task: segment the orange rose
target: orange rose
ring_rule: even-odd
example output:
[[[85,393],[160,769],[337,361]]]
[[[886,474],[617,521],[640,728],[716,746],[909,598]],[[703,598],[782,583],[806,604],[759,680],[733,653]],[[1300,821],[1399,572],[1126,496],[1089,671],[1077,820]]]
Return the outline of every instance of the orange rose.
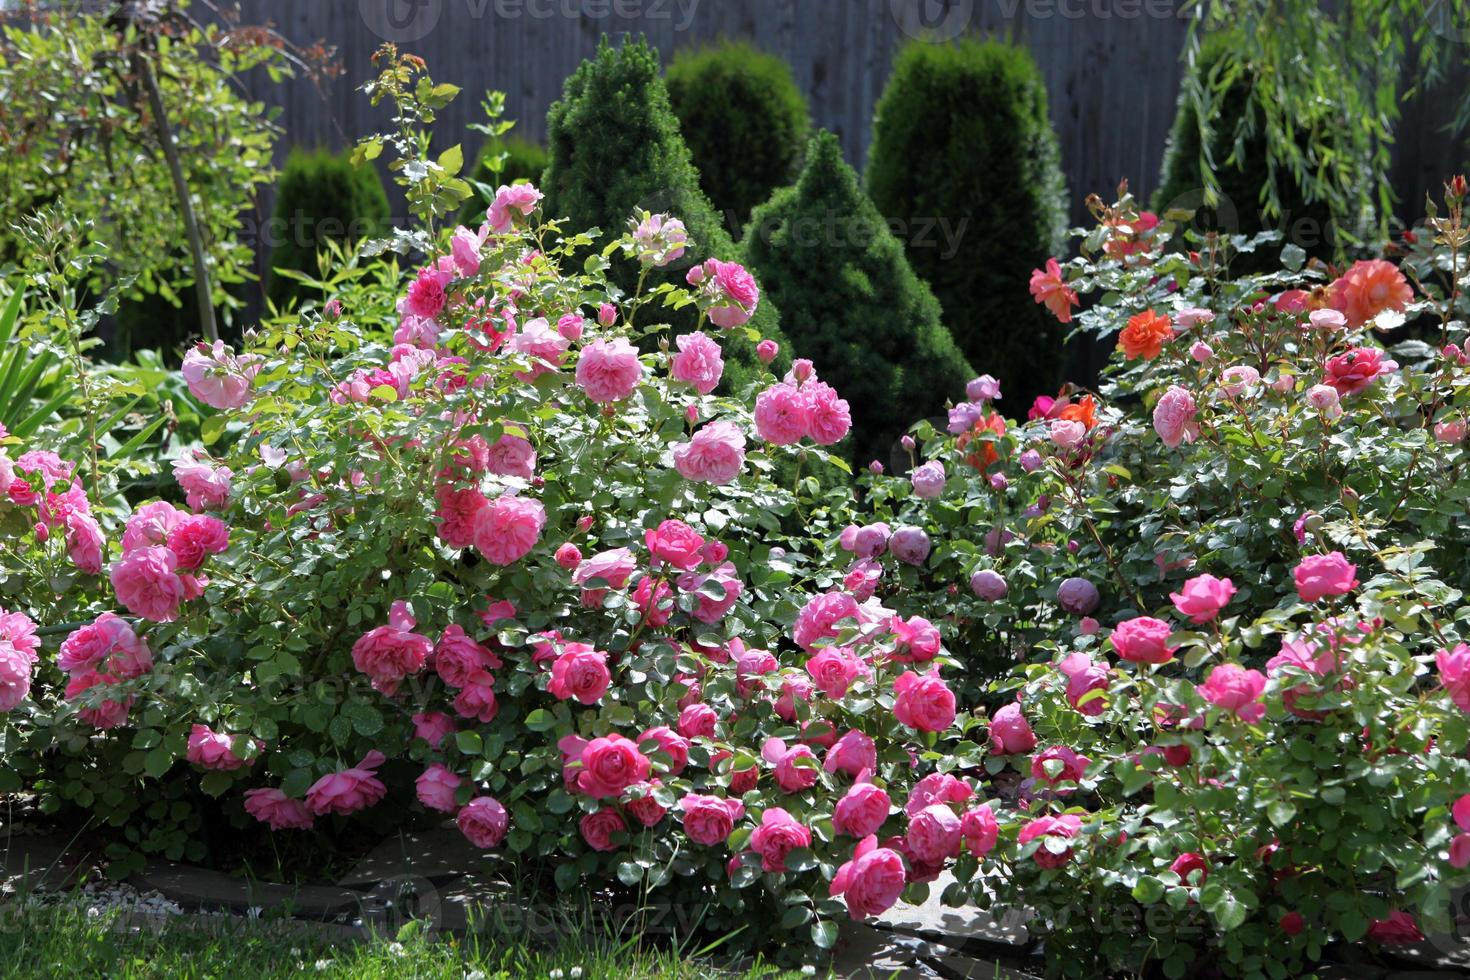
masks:
[[[956,447],[962,452],[974,440],[974,436],[988,431],[1002,437],[1006,431],[1006,420],[998,413],[992,412],[988,417],[976,423],[971,431],[961,434],[956,441]],[[978,471],[983,472],[1000,459],[997,442],[985,440],[978,442],[975,450],[964,457],[966,462]]]
[[[1344,314],[1350,327],[1359,327],[1373,319],[1384,310],[1400,311],[1413,301],[1413,289],[1396,265],[1383,260],[1361,260],[1356,262],[1339,278],[1331,284],[1331,305]]]
[[[1067,404],[1061,411],[1059,418],[1066,420],[1082,422],[1089,432],[1097,425],[1096,404],[1092,395],[1086,395],[1078,402]]]
[[[1151,360],[1161,353],[1165,342],[1173,337],[1172,322],[1168,316],[1147,310],[1130,318],[1120,335],[1118,346],[1129,360],[1141,358]]]

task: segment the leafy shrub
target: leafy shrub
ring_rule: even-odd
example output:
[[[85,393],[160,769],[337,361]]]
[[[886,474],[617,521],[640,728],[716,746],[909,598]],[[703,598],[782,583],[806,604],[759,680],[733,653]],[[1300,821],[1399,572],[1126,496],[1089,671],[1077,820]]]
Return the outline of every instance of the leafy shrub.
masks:
[[[1118,354],[1100,391],[1039,398],[1022,426],[995,425],[984,398],[955,408],[949,433],[921,432],[925,462],[909,481],[871,477],[863,495],[870,510],[828,554],[856,558],[912,614],[956,625],[951,647],[998,680],[959,695],[990,704],[990,776],[1016,793],[999,826],[999,844],[981,865],[960,859],[952,901],[1036,909],[1052,973],[1078,976],[1161,967],[1164,975],[1301,976],[1334,941],[1389,945],[1447,929],[1452,893],[1470,878],[1470,737],[1467,648],[1465,490],[1457,475],[1466,452],[1464,294],[1449,284],[1466,242],[1463,181],[1400,267],[1381,260],[1358,262],[1331,283],[1289,249],[1286,270],[1234,280],[1221,278],[1198,237],[1164,221],[1142,234],[1134,201],[1098,207],[1081,259],[1036,275],[1059,309],[1070,310],[1068,291],[1094,294],[1078,321],[1092,335],[1117,338]],[[1443,352],[1412,341],[1384,351],[1369,331],[1423,316],[1442,326]],[[888,527],[914,529],[934,541],[928,560],[917,568],[882,553]]]
[[[795,354],[825,366],[828,380],[847,396],[854,408],[854,459],[888,461],[895,440],[909,423],[943,410],[946,394],[960,389],[972,372],[941,322],[938,302],[910,268],[903,250],[841,156],[836,136],[822,131],[811,142],[803,171],[795,187],[785,188],[755,211],[744,241],[745,258],[766,286],[767,295],[784,311]]]
[[[484,220],[486,207],[493,198],[495,188],[500,185],[524,182],[539,184],[548,162],[548,156],[544,147],[523,138],[511,136],[487,139],[482,145],[469,176],[473,180],[485,185],[488,197],[475,196],[465,202],[457,217],[457,223],[476,229]]]
[[[1193,76],[1182,90],[1161,171],[1159,188],[1153,198],[1154,210],[1161,213],[1170,208],[1192,210],[1220,230],[1250,238],[1267,229],[1279,230],[1284,241],[1305,249],[1309,255],[1330,259],[1362,225],[1357,214],[1334,215],[1326,198],[1309,199],[1300,184],[1288,173],[1273,173],[1268,160],[1267,140],[1252,77],[1243,74],[1230,80],[1219,97],[1218,113],[1209,123],[1211,140],[1207,151],[1202,144],[1198,109],[1187,88],[1191,84],[1212,89],[1226,80],[1219,74],[1237,38],[1229,31],[1209,36],[1202,44],[1193,68]],[[1347,140],[1342,147],[1320,145],[1340,129],[1337,125],[1319,126],[1304,119],[1298,140],[1300,152],[1309,156],[1327,152],[1352,154],[1356,152]],[[1238,257],[1239,271],[1268,271],[1276,266],[1277,249],[1270,247]],[[1203,167],[1211,164],[1223,199],[1215,206],[1205,207]],[[1279,198],[1279,213],[1268,213],[1267,196],[1274,180]],[[1364,180],[1370,180],[1372,168],[1359,152],[1357,156]],[[1341,239],[1335,232],[1344,222],[1350,237]]]
[[[1063,339],[1060,329],[1032,304],[1023,287],[1030,270],[1060,248],[1065,227],[1064,186],[1042,78],[1025,49],[1001,43],[967,41],[951,45],[913,42],[900,51],[877,108],[866,175],[868,193],[905,242],[912,267],[934,290],[955,343],[978,370],[1003,378],[1012,399],[1027,401],[1037,393],[1052,392],[1060,378]]]
[[[326,150],[305,151],[297,149],[290,153],[278,184],[272,226],[271,275],[268,282],[268,297],[279,307],[308,298],[316,299],[315,290],[281,270],[301,272],[315,279],[319,273],[318,255],[326,241],[349,242],[378,237],[386,231],[391,209],[381,180],[371,165],[356,165],[344,154],[335,154]]]
[[[550,163],[545,174],[546,214],[567,219],[571,230],[623,228],[631,216],[643,212],[674,214],[683,222],[694,244],[676,262],[687,268],[709,257],[735,261],[739,251],[701,189],[660,76],[657,52],[642,39],[627,40],[615,49],[604,39],[595,58],[582,64],[567,81],[563,98],[552,105],[548,117]],[[737,331],[728,338],[730,388],[736,389],[756,376],[755,343],[762,338],[774,340],[784,353],[789,347],[779,329],[779,315],[773,303],[763,302],[745,330]],[[641,274],[637,267],[624,263],[611,269],[612,282],[626,293],[634,292]],[[675,334],[694,329],[696,314],[693,306],[664,313]]]
[[[810,127],[809,111],[785,61],[744,42],[724,42],[710,47],[682,50],[669,65],[665,78],[670,104],[699,176],[701,188],[720,214],[732,213],[742,221],[777,189],[795,180]]]

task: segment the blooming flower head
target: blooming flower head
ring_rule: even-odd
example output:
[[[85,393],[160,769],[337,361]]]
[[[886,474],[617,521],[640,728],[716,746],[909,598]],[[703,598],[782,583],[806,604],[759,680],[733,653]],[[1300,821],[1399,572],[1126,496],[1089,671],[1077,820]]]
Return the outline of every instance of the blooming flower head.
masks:
[[[678,335],[674,340],[679,352],[671,358],[671,375],[675,380],[687,383],[702,395],[707,395],[714,391],[722,376],[724,365],[720,345],[701,331]]]
[[[307,790],[306,805],[316,816],[331,813],[350,814],[376,804],[386,795],[386,788],[376,775],[376,771],[387,759],[382,753],[375,750],[367,753],[357,765],[322,777]]]
[[[1071,857],[1072,849],[1064,843],[1077,835],[1081,828],[1081,818],[1070,813],[1059,816],[1043,816],[1030,821],[1022,827],[1018,835],[1018,843],[1023,846],[1037,839],[1043,843],[1033,854],[1034,863],[1043,868],[1052,869],[1063,867]]]
[[[729,329],[745,323],[754,313],[759,303],[760,291],[756,281],[741,264],[710,258],[704,264],[706,294],[712,304],[707,312],[710,320],[718,327]]]
[[[512,230],[517,216],[527,217],[535,210],[544,195],[531,183],[517,183],[510,185],[502,185],[498,188],[493,202],[487,210],[486,216],[492,232],[503,234]]]
[[[1010,703],[997,710],[991,718],[990,729],[990,742],[992,751],[1002,755],[1014,755],[1028,753],[1036,746],[1036,738],[1018,703]]]
[[[762,869],[769,872],[786,872],[785,858],[793,849],[810,847],[812,839],[811,830],[800,823],[785,810],[777,807],[770,807],[762,813],[760,825],[756,827],[749,840],[750,848],[762,857]]]
[[[111,565],[110,579],[119,600],[131,613],[156,622],[170,622],[177,618],[179,608],[186,597],[186,585],[179,575],[177,558],[171,550],[165,547],[136,548]]]
[[[1176,385],[1170,387],[1156,403],[1153,414],[1153,423],[1156,432],[1164,443],[1171,448],[1177,448],[1183,441],[1193,442],[1200,432],[1196,417],[1196,402],[1187,389]]]
[[[95,669],[126,679],[139,676],[152,669],[152,654],[146,641],[139,637],[127,621],[109,611],[101,614],[91,623],[70,634],[61,644],[57,664],[60,669],[69,673]]]
[[[563,699],[574,699],[583,704],[594,704],[603,697],[611,683],[610,673],[607,666],[607,654],[585,643],[568,643],[553,663],[550,682],[548,689],[553,696]]]
[[[1176,609],[1193,623],[1202,624],[1215,619],[1237,591],[1229,578],[1217,578],[1212,575],[1204,574],[1186,581],[1179,592],[1169,594]]]
[[[1348,351],[1330,358],[1326,361],[1324,383],[1337,391],[1340,396],[1347,396],[1363,390],[1379,377],[1390,374],[1398,368],[1397,362],[1387,358],[1379,348],[1369,347],[1356,347]]]
[[[643,373],[637,350],[622,337],[609,340],[599,339],[583,347],[580,353],[575,373],[577,382],[592,401],[603,404],[625,400],[636,390]]]
[[[1071,321],[1071,308],[1080,305],[1076,291],[1066,284],[1059,262],[1055,257],[1048,259],[1044,269],[1034,269],[1030,277],[1029,290],[1035,302],[1044,305],[1060,323],[1065,324]]]
[[[469,842],[480,849],[491,849],[499,846],[504,840],[509,828],[509,814],[503,805],[493,797],[483,796],[471,800],[461,808],[456,816],[456,825]]]
[[[680,258],[684,253],[688,244],[687,230],[680,220],[663,213],[651,214],[646,213],[631,220],[633,228],[632,236],[638,260],[646,267],[662,267]]]
[[[1341,552],[1334,551],[1324,555],[1308,555],[1293,569],[1293,576],[1300,598],[1306,602],[1315,602],[1325,597],[1345,595],[1358,585],[1355,565],[1349,563]]]
[[[1213,668],[1204,684],[1198,687],[1199,694],[1211,704],[1250,723],[1258,721],[1265,715],[1265,705],[1259,701],[1266,685],[1266,676],[1259,671],[1244,668],[1236,664],[1226,663]]]
[[[763,440],[774,445],[789,445],[797,442],[807,435],[810,427],[808,402],[799,389],[784,382],[769,386],[757,396],[754,415],[757,432]]]
[[[652,763],[639,749],[637,744],[631,740],[616,734],[591,739],[581,750],[577,786],[582,793],[595,798],[619,797],[630,785],[648,780]]]
[[[186,756],[188,761],[203,768],[221,771],[233,771],[254,762],[254,756],[247,762],[233,751],[233,737],[227,734],[215,732],[203,724],[193,724],[188,738]]]
[[[745,435],[737,425],[724,421],[716,421],[703,426],[688,442],[676,446],[673,452],[675,468],[685,479],[717,485],[729,484],[739,473],[745,462]]]
[[[1165,343],[1173,337],[1173,325],[1168,315],[1146,310],[1131,317],[1119,335],[1118,347],[1129,360],[1143,359],[1151,360],[1161,354]]]
[[[1331,305],[1342,313],[1348,326],[1356,328],[1364,325],[1386,310],[1403,311],[1413,300],[1413,290],[1401,271],[1392,263],[1379,259],[1357,261],[1340,277],[1331,284]]]
[[[256,788],[245,791],[244,807],[247,813],[259,821],[268,825],[272,831],[291,829],[311,829],[314,819],[312,812],[304,803],[286,796],[281,790],[274,788]]]
[[[953,693],[939,676],[937,671],[932,670],[925,675],[907,671],[894,682],[894,716],[901,724],[918,731],[937,732],[947,729],[955,719],[955,698]]]
[[[510,565],[527,555],[538,541],[546,522],[545,510],[540,501],[512,494],[505,494],[481,508],[474,516],[472,537],[475,547],[490,563],[501,566]]]
[[[220,341],[216,341],[211,345],[200,343],[186,352],[180,369],[191,394],[209,406],[222,410],[236,410],[249,403],[252,397],[251,387],[263,359],[257,355],[234,355],[230,348]]]

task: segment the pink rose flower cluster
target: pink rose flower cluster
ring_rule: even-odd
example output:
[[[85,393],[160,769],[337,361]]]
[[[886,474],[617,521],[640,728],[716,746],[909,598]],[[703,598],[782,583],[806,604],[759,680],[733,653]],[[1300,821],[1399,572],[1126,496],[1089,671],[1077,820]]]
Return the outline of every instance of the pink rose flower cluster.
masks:
[[[175,620],[183,603],[200,597],[209,580],[201,572],[208,558],[228,551],[231,530],[222,520],[210,515],[181,512],[166,502],[159,501],[143,505],[130,517],[122,537],[123,555],[109,567],[109,577],[119,602],[131,613],[153,622],[171,622]]]
[[[130,693],[111,696],[110,687],[143,676],[153,669],[154,663],[151,649],[127,621],[112,613],[106,612],[98,616],[93,622],[74,631],[61,643],[57,666],[69,675],[64,695],[68,701],[82,700],[85,693],[97,689],[109,695],[98,700],[99,694],[85,698],[86,706],[78,707],[78,715],[85,722],[103,730],[115,728],[125,723],[134,698]]]
[[[760,290],[753,276],[740,264],[709,257],[703,264],[691,268],[685,278],[689,285],[697,287],[699,302],[712,323],[723,329],[729,329],[746,323],[756,310],[760,299]]]
[[[841,441],[851,429],[851,416],[848,404],[828,385],[818,380],[809,362],[798,360],[785,381],[769,386],[757,396],[754,415],[757,432],[763,440],[774,445],[792,445],[808,437],[820,445],[829,446]]]
[[[0,606],[0,713],[11,711],[28,696],[33,678],[33,670],[38,658],[39,641],[36,634],[36,626],[27,616],[18,612],[8,612]]]

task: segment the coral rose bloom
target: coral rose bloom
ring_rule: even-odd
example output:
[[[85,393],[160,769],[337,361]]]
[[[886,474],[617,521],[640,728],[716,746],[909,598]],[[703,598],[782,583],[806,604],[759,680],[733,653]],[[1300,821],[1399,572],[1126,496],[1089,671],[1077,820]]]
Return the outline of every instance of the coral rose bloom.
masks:
[[[1331,306],[1343,313],[1350,327],[1359,327],[1372,320],[1380,313],[1386,310],[1401,311],[1413,301],[1413,290],[1401,271],[1387,260],[1358,260],[1338,279],[1331,284]]]
[[[1118,349],[1122,350],[1129,360],[1141,359],[1150,360],[1161,354],[1164,345],[1173,335],[1172,322],[1168,316],[1148,310],[1132,316],[1119,336]]]
[[[1049,258],[1044,269],[1033,270],[1029,284],[1029,290],[1036,303],[1044,305],[1061,324],[1069,323],[1071,319],[1071,308],[1080,305],[1076,291],[1066,285],[1059,263],[1056,258]]]

